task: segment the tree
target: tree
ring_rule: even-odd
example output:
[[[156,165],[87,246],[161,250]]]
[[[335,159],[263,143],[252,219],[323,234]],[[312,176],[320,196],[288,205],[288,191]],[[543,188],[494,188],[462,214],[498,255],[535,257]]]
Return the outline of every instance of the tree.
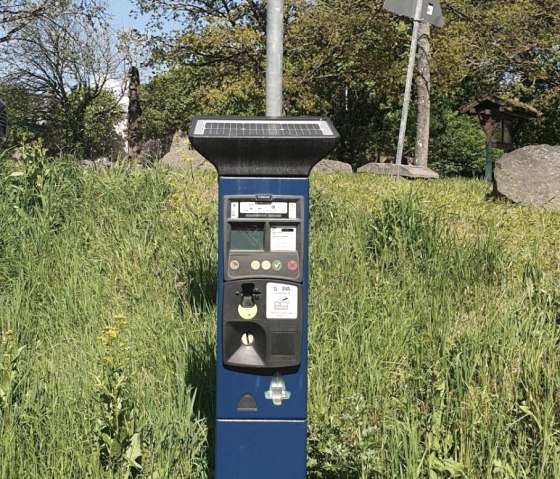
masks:
[[[35,23],[41,20],[48,20],[55,23],[60,15],[69,14],[89,20],[91,22],[104,19],[104,5],[96,0],[82,0],[77,2],[69,0],[3,0],[0,4],[0,44],[8,42],[15,38],[21,31],[31,26]]]
[[[121,65],[119,56],[114,47],[116,41],[108,29],[93,25],[85,19],[67,13],[59,16],[54,23],[49,19],[40,18],[19,31],[11,37],[10,49],[3,49],[0,53],[0,60],[7,67],[4,73],[4,80],[24,88],[41,101],[40,121],[46,124],[56,122],[59,126],[58,148],[71,148],[81,150],[87,155],[91,153],[85,149],[84,135],[87,111],[106,90],[109,80],[117,78],[123,74],[118,70]],[[117,99],[110,105],[106,105],[108,112],[98,112],[98,116],[117,110]]]
[[[19,145],[24,142],[33,140],[37,138],[41,131],[41,125],[37,124],[37,119],[39,115],[38,99],[32,95],[24,88],[18,85],[4,82],[0,82],[0,100],[4,100],[9,111],[8,120],[9,127],[7,140],[3,147],[10,148]]]
[[[373,146],[376,154],[383,154],[383,149],[369,139],[373,137],[387,141],[386,129],[394,127],[394,120],[384,120],[400,89],[401,63],[399,40],[407,34],[400,24],[381,11],[381,0],[348,2],[343,0],[309,2],[302,0],[287,1],[285,15],[284,108],[289,115],[328,113],[339,122],[344,122],[344,138],[362,138],[362,142],[345,142],[343,154],[348,157],[360,155],[364,145]],[[157,28],[162,18],[172,18],[181,24],[181,30],[151,38],[152,63],[162,63],[170,69],[170,73],[158,75],[147,87],[146,120],[148,129],[166,123],[170,129],[181,123],[180,108],[190,110],[182,115],[183,121],[195,112],[226,114],[264,114],[266,15],[266,3],[246,0],[240,2],[136,0],[141,12],[153,14],[153,25]],[[151,107],[157,89],[160,107]],[[166,99],[166,91],[175,93]],[[175,91],[185,91],[180,97]]]
[[[284,108],[288,114],[329,114],[344,136],[336,155],[357,165],[394,152],[411,24],[381,10],[382,0],[286,0],[285,15]],[[430,79],[413,99],[421,107],[430,100],[432,122],[441,123],[454,111],[481,92],[505,93],[550,111],[549,121],[544,124],[556,129],[553,114],[560,81],[560,51],[557,46],[560,35],[560,3],[556,0],[519,0],[505,6],[503,0],[446,0],[443,6],[447,25],[433,31],[429,46],[431,50]],[[146,123],[171,129],[196,112],[227,114],[262,114],[264,110],[265,3],[251,0],[134,0],[140,12],[151,14],[155,30],[166,19],[172,19],[182,26],[176,31],[161,34],[149,40],[153,63],[165,65],[170,72],[158,76],[149,87],[152,102],[156,90],[161,110],[146,106]],[[430,143],[437,151],[437,160],[440,165],[447,150],[436,145],[442,141],[434,135]],[[427,161],[428,141],[419,136],[424,152],[419,152],[420,161]],[[166,99],[166,92],[186,91],[186,95],[174,103],[170,92]],[[414,130],[407,135],[409,156],[414,145]],[[468,155],[461,164],[476,165],[478,161]],[[446,142],[458,133],[446,129]],[[416,80],[427,79],[425,67]],[[459,128],[463,123],[454,120],[450,126]],[[429,125],[420,119],[425,135]]]
[[[128,141],[129,157],[133,163],[136,163],[140,157],[142,149],[142,112],[139,93],[140,83],[139,69],[133,66],[129,68],[128,77],[128,95],[129,99],[128,110]]]
[[[430,133],[430,123],[431,107],[430,90],[431,86],[430,69],[430,24],[424,21],[419,24],[418,36],[417,66],[416,64],[417,109],[415,153],[415,165],[422,166],[427,166],[428,160]]]
[[[201,76],[197,76],[195,69],[182,66],[176,66],[169,71],[155,75],[143,88],[144,135],[148,139],[158,139],[171,138],[177,130],[187,131],[194,114],[202,112],[200,100],[196,93],[204,81]]]

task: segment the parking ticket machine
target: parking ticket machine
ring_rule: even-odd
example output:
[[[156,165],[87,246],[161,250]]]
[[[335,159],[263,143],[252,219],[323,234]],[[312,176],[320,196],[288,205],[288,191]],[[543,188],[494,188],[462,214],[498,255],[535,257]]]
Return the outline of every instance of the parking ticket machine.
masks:
[[[192,146],[217,168],[219,187],[219,226],[216,400],[216,479],[302,479],[306,476],[307,344],[307,325],[309,173],[313,166],[337,145],[340,136],[328,118],[195,117],[189,135]]]

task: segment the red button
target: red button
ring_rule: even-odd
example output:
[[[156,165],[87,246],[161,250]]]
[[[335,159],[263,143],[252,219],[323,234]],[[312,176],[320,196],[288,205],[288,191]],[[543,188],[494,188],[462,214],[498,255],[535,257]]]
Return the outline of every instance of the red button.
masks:
[[[288,260],[287,266],[288,270],[292,271],[296,271],[298,268],[298,263],[294,260],[290,260],[289,262]]]

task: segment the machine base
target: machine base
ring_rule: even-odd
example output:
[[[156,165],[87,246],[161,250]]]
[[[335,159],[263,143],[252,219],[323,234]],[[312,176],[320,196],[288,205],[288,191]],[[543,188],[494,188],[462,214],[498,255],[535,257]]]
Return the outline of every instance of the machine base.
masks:
[[[272,479],[306,479],[306,420],[236,420],[218,419],[216,423],[216,479],[249,479],[253,478]]]

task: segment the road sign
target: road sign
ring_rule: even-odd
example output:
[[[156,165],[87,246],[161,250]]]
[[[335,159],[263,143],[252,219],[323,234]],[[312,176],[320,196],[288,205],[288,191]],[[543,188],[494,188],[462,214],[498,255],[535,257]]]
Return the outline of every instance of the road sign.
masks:
[[[419,19],[421,21],[426,21],[433,25],[440,27],[444,25],[444,21],[440,5],[438,0],[424,0]],[[416,0],[385,0],[383,7],[386,10],[393,13],[415,19]]]
[[[409,17],[413,19],[413,29],[408,63],[404,97],[399,134],[396,158],[395,164],[400,165],[402,161],[403,152],[411,90],[412,80],[417,47],[419,26],[421,21],[425,21],[436,26],[442,26],[444,23],[440,5],[438,0],[385,0],[384,5],[385,10],[401,15]]]

